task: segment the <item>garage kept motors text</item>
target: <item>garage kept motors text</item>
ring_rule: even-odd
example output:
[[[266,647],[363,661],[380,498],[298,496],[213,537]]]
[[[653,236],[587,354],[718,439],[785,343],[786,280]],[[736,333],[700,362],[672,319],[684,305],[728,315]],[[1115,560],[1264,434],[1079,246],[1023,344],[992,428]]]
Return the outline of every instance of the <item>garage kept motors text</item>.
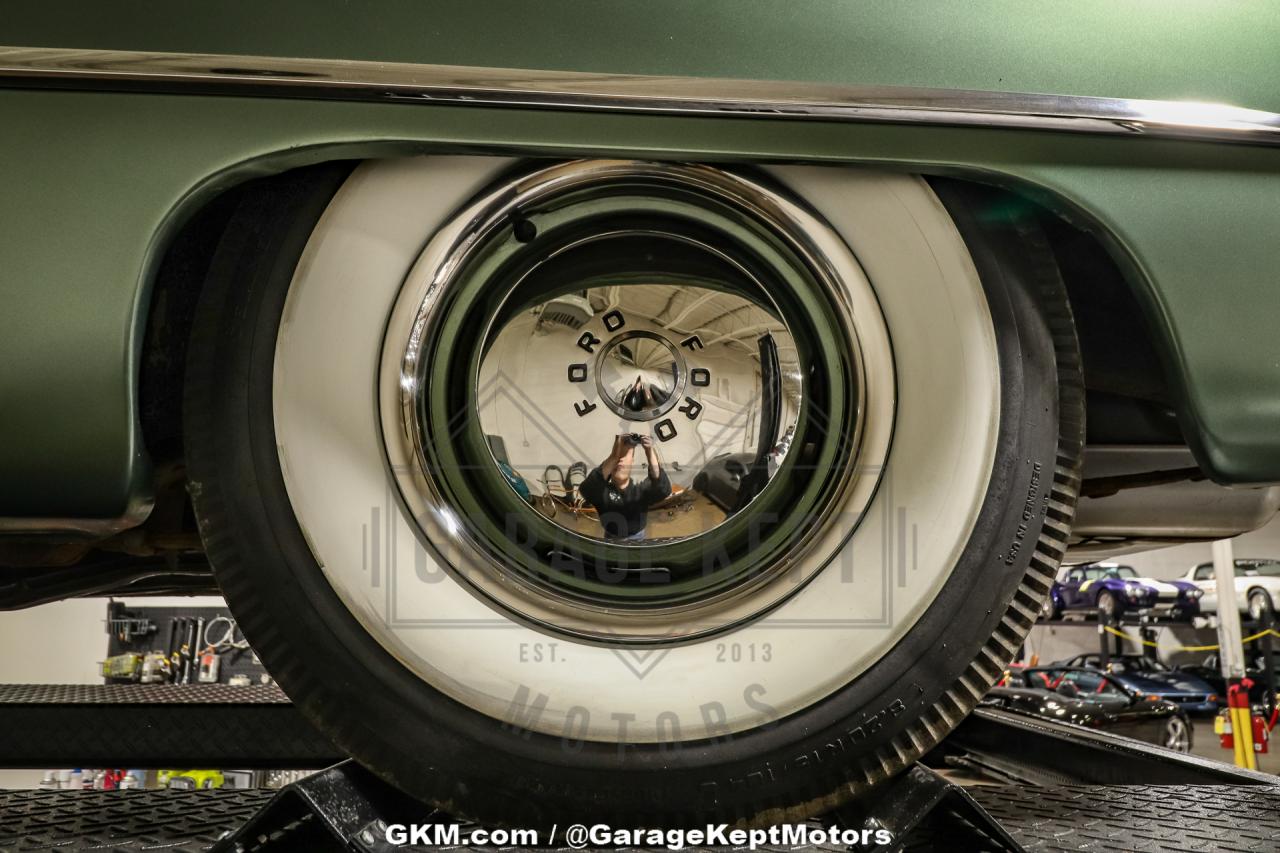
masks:
[[[841,845],[851,849],[885,847],[893,843],[893,834],[885,829],[828,828],[809,824],[781,824],[765,828],[743,829],[721,824],[689,829],[615,828],[605,824],[574,824],[566,828],[562,837],[558,837],[557,827],[553,827],[544,839],[537,829],[504,829],[464,828],[457,824],[391,824],[385,828],[384,837],[388,844],[438,847],[465,845],[472,847],[495,846],[555,847],[562,843],[573,849],[604,847],[649,847],[676,851],[705,846],[745,848],[752,851],[764,846]]]

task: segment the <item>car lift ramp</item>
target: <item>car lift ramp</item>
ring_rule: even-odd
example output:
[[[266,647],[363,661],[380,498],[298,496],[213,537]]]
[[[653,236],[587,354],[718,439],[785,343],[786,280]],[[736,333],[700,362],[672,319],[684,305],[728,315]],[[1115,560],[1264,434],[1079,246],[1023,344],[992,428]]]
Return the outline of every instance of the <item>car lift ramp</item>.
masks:
[[[453,849],[467,853],[469,825],[411,800],[339,754],[273,687],[115,685],[111,686],[0,687],[0,765],[8,767],[128,766],[329,768],[279,790],[0,791],[0,851],[61,850],[131,851],[392,850],[383,838],[383,824],[415,822],[459,825],[461,841]],[[1280,850],[1280,784],[1272,777],[1083,728],[981,707],[919,764],[866,799],[815,821],[826,826],[889,828],[904,850]],[[552,847],[568,851],[564,838],[555,838]]]
[[[346,757],[304,720],[277,685],[232,686],[220,684],[98,684],[94,685],[0,685],[0,767],[19,768],[112,767],[155,767],[318,768],[341,760]]]

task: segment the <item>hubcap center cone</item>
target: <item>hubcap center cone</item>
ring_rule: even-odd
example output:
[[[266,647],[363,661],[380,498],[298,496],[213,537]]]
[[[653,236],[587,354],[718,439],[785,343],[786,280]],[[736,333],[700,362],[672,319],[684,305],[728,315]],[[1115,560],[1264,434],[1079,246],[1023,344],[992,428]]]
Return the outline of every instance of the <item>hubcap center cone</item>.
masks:
[[[685,360],[670,341],[658,334],[645,331],[633,331],[612,338],[595,360],[598,392],[604,404],[627,420],[640,422],[654,420],[671,409],[684,389],[686,378]]]

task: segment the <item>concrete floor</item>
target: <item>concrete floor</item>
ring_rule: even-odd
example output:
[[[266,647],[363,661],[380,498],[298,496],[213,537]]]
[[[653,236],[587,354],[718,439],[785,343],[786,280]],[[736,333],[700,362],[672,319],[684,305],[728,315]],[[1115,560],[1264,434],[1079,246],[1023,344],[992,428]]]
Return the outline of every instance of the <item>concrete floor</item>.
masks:
[[[1233,752],[1219,746],[1219,737],[1213,732],[1213,718],[1198,718],[1193,721],[1193,754],[1229,764],[1233,762]],[[1280,774],[1280,737],[1271,742],[1271,752],[1256,756],[1259,771],[1276,775]],[[1274,734],[1280,735],[1279,726]]]

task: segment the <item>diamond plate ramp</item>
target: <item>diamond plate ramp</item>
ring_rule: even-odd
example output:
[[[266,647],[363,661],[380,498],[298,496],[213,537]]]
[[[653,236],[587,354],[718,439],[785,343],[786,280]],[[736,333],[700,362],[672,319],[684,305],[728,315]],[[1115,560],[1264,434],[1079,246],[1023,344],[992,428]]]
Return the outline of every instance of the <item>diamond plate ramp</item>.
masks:
[[[236,687],[218,684],[166,685],[0,685],[0,767],[141,767],[174,766],[264,768],[322,768],[346,757],[302,717],[276,685]]]
[[[1226,785],[1142,785],[1076,786],[974,786],[968,792],[1029,851],[1280,851],[1280,786]],[[907,848],[913,851],[944,849],[984,850],[994,849],[951,821],[935,821],[910,839]]]
[[[276,792],[268,790],[217,790],[195,791],[162,790],[148,791],[0,791],[0,852],[63,850],[126,851],[163,850],[172,853],[194,853],[209,850],[220,835],[243,824]]]

